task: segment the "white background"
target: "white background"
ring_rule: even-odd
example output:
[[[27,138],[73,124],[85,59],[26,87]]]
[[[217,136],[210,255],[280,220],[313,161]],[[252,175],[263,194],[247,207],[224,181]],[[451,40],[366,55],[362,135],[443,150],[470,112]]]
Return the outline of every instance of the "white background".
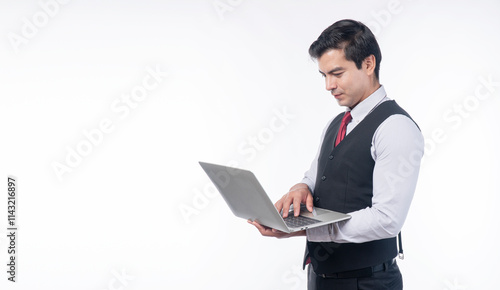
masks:
[[[0,262],[0,288],[7,289],[306,289],[305,274],[300,268],[305,242],[302,237],[286,240],[266,239],[243,220],[234,217],[197,162],[230,163],[253,171],[275,201],[302,177],[316,153],[322,129],[328,120],[343,110],[325,89],[315,63],[308,57],[307,48],[327,26],[342,18],[353,18],[368,24],[377,36],[383,55],[380,78],[390,97],[404,107],[419,124],[427,141],[416,195],[403,230],[406,259],[399,262],[406,289],[495,289],[500,266],[498,212],[499,141],[500,73],[498,66],[500,1],[429,1],[423,0],[339,1],[259,1],[255,0],[139,1],[14,1],[0,1],[0,120],[1,144],[0,175],[4,181],[10,173],[18,178],[18,283],[7,282],[6,183],[1,195]],[[113,104],[123,106],[122,97],[136,92],[151,69],[163,72],[156,86],[140,101],[134,101],[128,115],[111,108]],[[91,146],[84,132],[95,132],[106,119],[113,127]],[[66,158],[79,148],[85,155],[68,165]],[[54,164],[65,165],[67,170],[56,174]],[[131,276],[120,283],[117,272]],[[280,113],[289,115],[285,121],[276,119]],[[497,84],[485,87],[480,78]],[[44,10],[42,3],[53,3]],[[478,99],[478,92],[489,97]]]

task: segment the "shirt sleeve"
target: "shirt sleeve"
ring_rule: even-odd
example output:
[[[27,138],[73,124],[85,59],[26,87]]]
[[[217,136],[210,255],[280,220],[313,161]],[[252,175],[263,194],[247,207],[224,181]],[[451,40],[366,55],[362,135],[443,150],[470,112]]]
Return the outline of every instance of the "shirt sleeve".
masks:
[[[377,129],[372,140],[371,153],[375,163],[373,175],[373,191],[372,206],[350,213],[352,219],[307,230],[307,237],[309,241],[318,242],[359,243],[388,238],[396,236],[404,224],[415,190],[420,167],[420,162],[424,152],[424,140],[420,131],[412,120],[403,115],[392,115],[383,122]]]

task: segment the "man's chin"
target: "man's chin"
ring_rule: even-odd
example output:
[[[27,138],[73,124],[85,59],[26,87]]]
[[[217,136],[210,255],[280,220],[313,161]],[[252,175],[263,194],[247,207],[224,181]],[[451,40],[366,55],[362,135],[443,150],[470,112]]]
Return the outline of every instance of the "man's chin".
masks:
[[[338,104],[339,106],[343,106],[347,107],[348,105],[346,101],[345,100],[337,99]]]

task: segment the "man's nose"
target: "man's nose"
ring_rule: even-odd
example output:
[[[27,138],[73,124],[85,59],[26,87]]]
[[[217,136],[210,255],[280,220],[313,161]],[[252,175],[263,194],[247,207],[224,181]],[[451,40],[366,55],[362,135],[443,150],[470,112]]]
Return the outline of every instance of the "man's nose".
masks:
[[[337,88],[337,83],[336,78],[328,76],[327,76],[325,80],[326,84],[326,90],[331,91]]]

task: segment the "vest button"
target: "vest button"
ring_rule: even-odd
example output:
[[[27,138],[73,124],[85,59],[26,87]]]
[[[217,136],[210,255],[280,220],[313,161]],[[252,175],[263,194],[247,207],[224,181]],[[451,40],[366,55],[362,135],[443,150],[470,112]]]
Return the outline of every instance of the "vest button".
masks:
[[[321,179],[322,181],[326,180],[326,176],[322,176]]]
[[[319,197],[315,197],[315,201],[318,202],[319,202],[320,198]]]
[[[329,158],[331,160],[335,157],[332,155],[330,155]]]

